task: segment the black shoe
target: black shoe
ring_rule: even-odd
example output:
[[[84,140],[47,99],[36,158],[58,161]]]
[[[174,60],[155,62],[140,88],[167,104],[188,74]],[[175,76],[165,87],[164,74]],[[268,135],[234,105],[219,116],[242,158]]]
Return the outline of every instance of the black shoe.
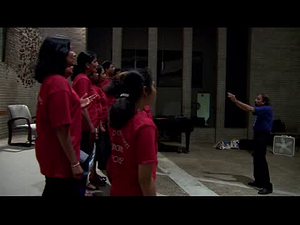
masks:
[[[181,146],[178,146],[177,150],[177,154],[178,152],[179,154],[183,152],[183,150]]]
[[[270,188],[269,190],[265,188],[263,188],[259,190],[258,194],[268,194],[272,193],[272,191]]]
[[[262,185],[258,184],[255,182],[249,182],[248,185],[260,188],[262,188]]]

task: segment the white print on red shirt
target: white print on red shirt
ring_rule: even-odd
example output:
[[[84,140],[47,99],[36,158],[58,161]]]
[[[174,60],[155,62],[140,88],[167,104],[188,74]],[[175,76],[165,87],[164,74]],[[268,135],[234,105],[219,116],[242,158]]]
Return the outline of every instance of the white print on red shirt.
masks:
[[[124,164],[123,163],[124,158],[123,157],[115,156],[117,155],[112,155],[112,159],[114,163]]]
[[[125,139],[121,130],[116,130],[118,131],[114,130],[112,132],[112,136],[114,137],[116,135],[121,137],[126,149],[128,149],[130,146],[126,140]]]
[[[119,145],[113,144],[112,142],[112,151],[115,151],[124,152],[123,147]]]

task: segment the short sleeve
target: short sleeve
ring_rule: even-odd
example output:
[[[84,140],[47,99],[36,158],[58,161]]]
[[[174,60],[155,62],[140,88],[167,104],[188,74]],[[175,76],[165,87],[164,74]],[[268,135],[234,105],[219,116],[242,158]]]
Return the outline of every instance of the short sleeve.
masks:
[[[76,89],[75,87],[74,89],[78,95],[80,99],[85,93],[87,93],[89,94],[91,87],[91,81],[87,79],[83,78],[79,78],[81,79],[77,81]]]
[[[156,131],[154,127],[150,126],[147,126],[138,131],[137,138],[136,142],[137,144],[137,160],[138,164],[150,164],[156,162],[157,160],[156,144],[155,137]]]
[[[268,111],[268,107],[262,106],[258,107],[254,107],[254,112],[258,115],[262,115],[266,112]]]
[[[69,125],[72,123],[71,116],[70,108],[71,102],[71,96],[69,92],[64,90],[62,90],[54,93],[50,95],[48,102],[48,110],[50,118],[51,127],[58,127],[64,125]]]

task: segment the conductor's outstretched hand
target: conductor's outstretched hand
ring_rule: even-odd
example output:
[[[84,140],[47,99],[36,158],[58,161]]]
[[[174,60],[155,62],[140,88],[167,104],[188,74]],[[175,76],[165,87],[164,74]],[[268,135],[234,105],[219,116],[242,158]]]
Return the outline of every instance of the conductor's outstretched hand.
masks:
[[[233,94],[229,92],[227,92],[228,96],[229,97],[231,101],[235,103],[237,100],[234,94]]]

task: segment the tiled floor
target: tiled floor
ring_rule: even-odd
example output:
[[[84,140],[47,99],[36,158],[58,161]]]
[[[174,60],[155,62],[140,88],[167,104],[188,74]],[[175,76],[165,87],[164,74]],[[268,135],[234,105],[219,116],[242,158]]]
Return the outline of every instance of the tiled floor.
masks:
[[[189,154],[170,152],[159,152],[158,157],[158,163],[156,187],[158,196],[261,196],[257,194],[258,190],[247,185],[253,178],[252,156],[245,150],[217,150],[213,148],[213,144],[191,144]],[[15,147],[7,145],[7,139],[0,140],[0,196],[40,196],[43,190],[44,184],[44,177],[40,174],[38,164],[35,157],[34,147]],[[294,157],[281,156],[275,155],[268,150],[267,157],[271,178],[274,188],[273,193],[266,196],[300,196],[300,153],[297,151]],[[109,196],[109,183],[95,192],[95,196]],[[27,137],[20,136],[16,137],[23,140]]]

